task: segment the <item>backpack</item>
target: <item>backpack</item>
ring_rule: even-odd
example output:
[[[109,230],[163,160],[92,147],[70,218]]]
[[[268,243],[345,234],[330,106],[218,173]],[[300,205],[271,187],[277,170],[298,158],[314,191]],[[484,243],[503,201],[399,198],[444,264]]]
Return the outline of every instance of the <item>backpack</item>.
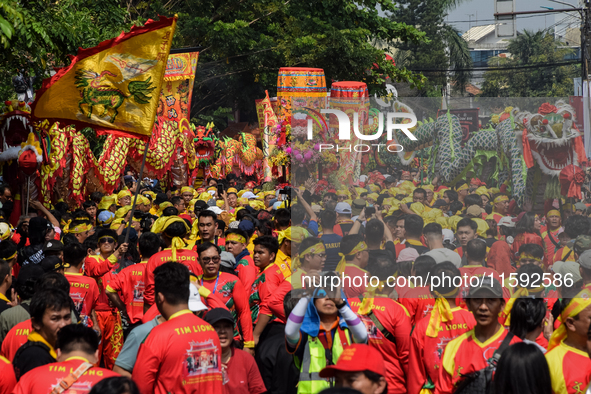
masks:
[[[488,360],[488,366],[483,369],[464,375],[465,374],[460,374],[463,378],[455,389],[454,394],[493,394],[493,374],[504,350],[509,346],[515,334],[508,332],[498,349],[494,352],[493,356]]]

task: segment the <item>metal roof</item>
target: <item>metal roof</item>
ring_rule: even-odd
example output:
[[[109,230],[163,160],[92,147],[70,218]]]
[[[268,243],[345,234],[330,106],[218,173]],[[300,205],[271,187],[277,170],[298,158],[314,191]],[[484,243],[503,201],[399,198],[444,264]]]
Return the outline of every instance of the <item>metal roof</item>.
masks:
[[[495,32],[495,24],[476,26],[471,28],[465,33],[461,36],[467,41],[478,41],[491,33]]]

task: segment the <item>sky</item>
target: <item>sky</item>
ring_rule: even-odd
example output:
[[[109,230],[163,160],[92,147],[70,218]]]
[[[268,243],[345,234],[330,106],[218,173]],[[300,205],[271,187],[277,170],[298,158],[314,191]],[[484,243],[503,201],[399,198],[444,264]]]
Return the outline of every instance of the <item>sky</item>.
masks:
[[[494,4],[495,0],[464,0],[457,8],[450,12],[445,20],[464,33],[472,26],[484,25],[494,23]],[[557,13],[526,15],[516,15],[517,30],[521,31],[525,29],[535,31],[551,27],[564,18],[569,17],[568,22],[574,27],[579,25],[578,12],[565,14],[563,13]],[[565,5],[559,4],[545,0],[515,0],[516,7],[516,11],[526,11],[543,10],[542,6],[558,9],[570,8]],[[565,2],[570,3],[578,7],[578,0],[560,0]],[[564,29],[565,23],[559,25],[559,29]]]

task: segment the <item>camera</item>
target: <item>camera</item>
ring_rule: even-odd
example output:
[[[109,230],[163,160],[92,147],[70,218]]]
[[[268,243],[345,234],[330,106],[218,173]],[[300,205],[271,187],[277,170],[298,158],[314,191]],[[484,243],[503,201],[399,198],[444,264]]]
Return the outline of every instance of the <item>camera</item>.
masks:
[[[292,188],[290,187],[285,187],[279,191],[279,194],[287,195],[290,199],[291,198],[292,192]]]

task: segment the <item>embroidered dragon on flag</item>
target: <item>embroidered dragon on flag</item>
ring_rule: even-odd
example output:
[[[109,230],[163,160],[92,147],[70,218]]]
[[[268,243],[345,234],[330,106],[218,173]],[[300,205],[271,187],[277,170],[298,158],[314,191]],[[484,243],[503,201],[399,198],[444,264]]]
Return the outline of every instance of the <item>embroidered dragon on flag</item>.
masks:
[[[114,123],[118,114],[118,108],[123,104],[125,100],[132,97],[135,102],[142,105],[149,104],[152,98],[149,94],[157,87],[152,85],[150,76],[144,81],[131,81],[128,85],[129,94],[126,94],[112,85],[102,82],[105,76],[116,77],[117,75],[109,71],[104,71],[100,73],[90,70],[81,70],[76,72],[75,77],[76,88],[81,89],[81,99],[78,106],[82,114],[90,118],[92,118],[94,106],[102,106],[102,112],[98,116],[102,118],[110,114],[110,123]],[[82,107],[86,106],[86,111]]]

